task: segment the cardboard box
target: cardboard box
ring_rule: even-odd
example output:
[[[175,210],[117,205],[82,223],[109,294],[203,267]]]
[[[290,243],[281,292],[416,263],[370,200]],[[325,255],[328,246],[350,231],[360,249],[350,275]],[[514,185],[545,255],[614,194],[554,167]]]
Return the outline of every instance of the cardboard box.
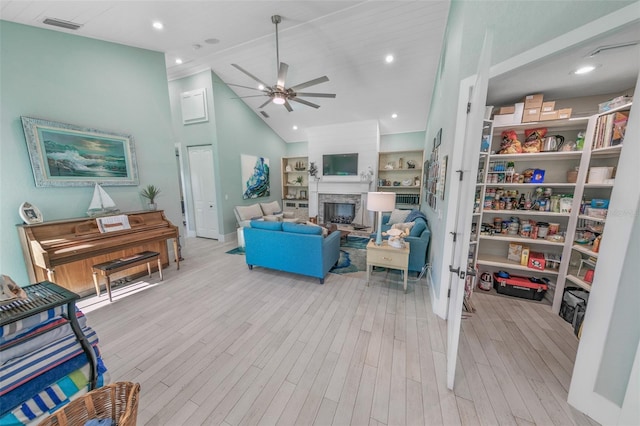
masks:
[[[557,120],[559,116],[559,112],[557,111],[552,111],[544,112],[546,111],[541,111],[539,121]]]
[[[507,114],[511,114],[515,113],[515,105],[511,105],[513,106],[508,106],[502,107],[500,108],[498,114],[501,115]]]
[[[539,252],[533,252],[533,251],[529,253],[528,268],[539,270],[544,270],[545,268],[546,262],[544,254]]]
[[[509,126],[515,124],[519,124],[514,121],[515,119],[515,115],[513,114],[507,114],[503,115],[495,115],[493,119],[494,127],[507,126]]]
[[[540,117],[540,108],[528,108],[526,105],[525,108],[523,112],[522,120],[521,121],[522,123],[535,122],[539,121]]]
[[[555,110],[555,101],[548,101],[542,103],[541,112],[550,112]]]
[[[572,108],[566,108],[558,110],[558,119],[569,119],[571,116],[572,112]]]
[[[517,103],[513,106],[515,107],[514,118],[514,124],[519,124],[522,122],[522,118],[524,109],[524,102],[519,102],[521,103]]]
[[[524,97],[524,103],[525,109],[534,108],[541,108],[543,103],[543,94],[536,94],[532,95],[528,95]]]
[[[523,246],[520,244],[514,243],[510,243],[509,245],[508,256],[507,255],[508,260],[511,260],[516,262],[520,262],[521,259]]]

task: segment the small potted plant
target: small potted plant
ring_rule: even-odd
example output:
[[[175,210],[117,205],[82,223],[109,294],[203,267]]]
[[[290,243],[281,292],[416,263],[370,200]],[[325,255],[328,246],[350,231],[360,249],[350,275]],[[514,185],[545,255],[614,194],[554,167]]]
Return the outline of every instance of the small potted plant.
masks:
[[[157,210],[157,205],[155,199],[160,192],[159,188],[152,185],[147,185],[141,192],[141,196],[148,199],[148,206],[150,210]]]
[[[304,180],[302,176],[297,176],[296,179],[296,185],[302,185]]]

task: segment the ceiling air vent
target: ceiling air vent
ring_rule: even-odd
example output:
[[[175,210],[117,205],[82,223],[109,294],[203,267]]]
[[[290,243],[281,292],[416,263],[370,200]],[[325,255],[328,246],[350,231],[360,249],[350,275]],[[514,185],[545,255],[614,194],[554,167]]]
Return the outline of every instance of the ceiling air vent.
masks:
[[[62,28],[73,30],[77,30],[82,27],[82,26],[83,25],[72,22],[58,19],[54,18],[45,18],[43,21],[44,24],[50,25]]]
[[[269,115],[264,111],[260,111],[260,114],[264,116],[265,118],[269,118]]]

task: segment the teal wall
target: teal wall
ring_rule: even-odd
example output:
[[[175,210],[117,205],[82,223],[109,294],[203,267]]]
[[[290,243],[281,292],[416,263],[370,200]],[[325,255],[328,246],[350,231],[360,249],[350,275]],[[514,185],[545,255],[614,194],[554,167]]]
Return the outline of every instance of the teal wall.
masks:
[[[22,202],[28,201],[38,207],[47,221],[85,216],[93,193],[92,187],[36,188],[34,182],[20,117],[27,116],[132,135],[137,156],[140,185],[154,184],[163,190],[157,201],[174,225],[181,224],[177,170],[174,151],[164,55],[160,53],[7,22],[0,20],[0,89],[1,93],[0,138],[0,273],[9,275],[20,285],[29,284],[15,225],[21,222],[17,209]],[[140,186],[114,186],[105,188],[122,212],[143,210],[143,199],[139,196]]]
[[[235,233],[236,223],[233,207],[237,205],[244,205],[281,199],[281,175],[280,158],[287,155],[287,149],[284,141],[258,117],[256,113],[237,97],[216,74],[209,70],[198,74],[173,81],[169,83],[174,132],[176,136],[176,141],[182,144],[184,158],[187,159],[186,147],[196,145],[212,145],[214,153],[214,168],[217,180],[216,184],[217,200],[219,207],[220,233],[230,235]],[[270,177],[271,189],[270,197],[251,200],[242,200],[243,189],[240,162],[241,154],[264,157],[269,159],[271,173]],[[207,97],[209,118],[208,122],[183,125],[180,107],[180,93],[204,87],[207,89]],[[185,182],[188,193],[190,189],[189,182]],[[184,162],[188,172],[188,161]],[[190,219],[190,227],[195,222]]]

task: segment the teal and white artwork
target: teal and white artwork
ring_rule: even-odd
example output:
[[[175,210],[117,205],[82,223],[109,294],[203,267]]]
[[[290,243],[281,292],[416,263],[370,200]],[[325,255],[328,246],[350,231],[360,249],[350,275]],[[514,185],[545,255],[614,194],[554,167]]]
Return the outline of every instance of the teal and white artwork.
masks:
[[[241,170],[243,194],[243,199],[251,199],[270,196],[270,170],[268,158],[241,154]]]

